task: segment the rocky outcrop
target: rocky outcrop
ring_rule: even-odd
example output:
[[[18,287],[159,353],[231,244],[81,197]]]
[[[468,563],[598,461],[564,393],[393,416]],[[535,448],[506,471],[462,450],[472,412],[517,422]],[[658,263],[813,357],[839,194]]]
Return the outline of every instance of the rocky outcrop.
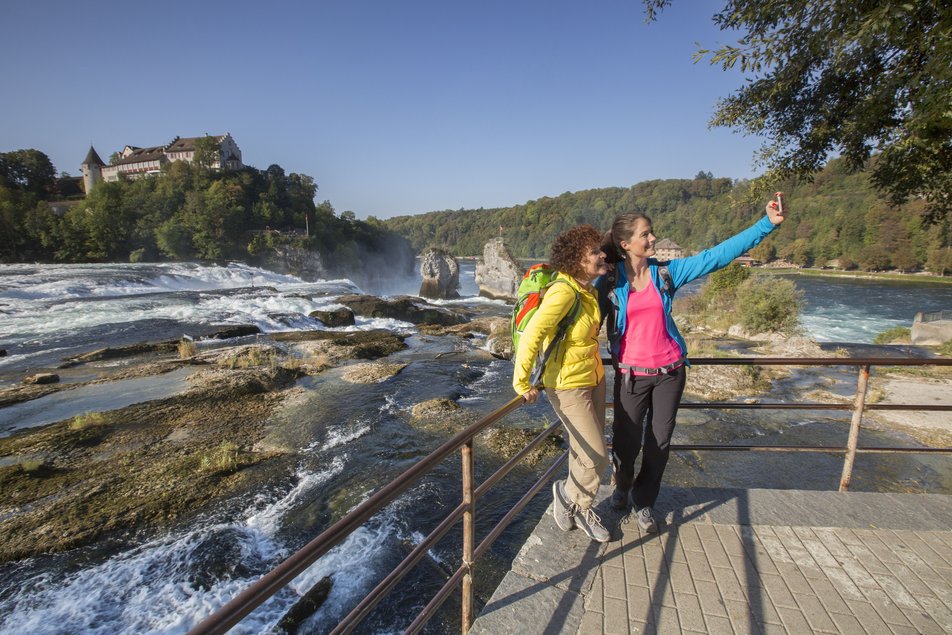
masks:
[[[421,255],[420,271],[422,279],[419,295],[426,298],[441,299],[454,299],[459,297],[459,266],[456,258],[444,250],[432,247],[425,250]]]
[[[512,257],[505,245],[502,238],[496,238],[491,240],[485,245],[482,259],[478,261],[475,276],[481,296],[510,301],[515,301],[518,287],[526,269],[519,265]]]
[[[368,362],[351,365],[347,367],[341,378],[345,381],[356,384],[363,384],[380,383],[400,373],[408,364],[402,363],[396,364],[392,363],[374,362]]]
[[[275,245],[273,252],[264,257],[264,266],[270,270],[294,275],[308,281],[313,281],[327,277],[327,270],[322,261],[320,254],[316,251],[293,246],[288,244]]]
[[[407,296],[400,296],[389,299],[383,299],[375,296],[363,295],[346,295],[338,298],[338,302],[348,307],[358,315],[369,317],[394,319],[415,324],[433,324],[447,326],[465,323],[466,318],[452,311],[420,302],[419,299]]]
[[[343,307],[332,311],[314,310],[308,316],[320,320],[326,326],[332,328],[337,327],[350,326],[355,324],[355,317],[353,311]]]
[[[30,385],[37,385],[58,383],[60,379],[59,375],[52,373],[38,373],[24,378],[23,383]]]
[[[930,313],[919,312],[915,315],[911,330],[911,340],[914,345],[940,345],[952,339],[952,311],[943,311]]]

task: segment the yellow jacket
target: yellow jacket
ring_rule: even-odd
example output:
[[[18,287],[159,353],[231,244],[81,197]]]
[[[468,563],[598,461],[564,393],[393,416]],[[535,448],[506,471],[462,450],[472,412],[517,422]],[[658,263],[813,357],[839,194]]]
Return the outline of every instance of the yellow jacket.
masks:
[[[557,277],[569,284],[554,284],[548,288],[537,311],[520,338],[514,361],[513,386],[517,394],[525,394],[530,388],[529,379],[537,357],[551,341],[559,322],[572,308],[577,292],[580,299],[580,309],[577,318],[568,331],[563,341],[549,358],[542,380],[545,388],[565,389],[594,387],[602,381],[604,374],[597,339],[600,323],[600,312],[593,291],[582,288],[574,278],[560,272]]]

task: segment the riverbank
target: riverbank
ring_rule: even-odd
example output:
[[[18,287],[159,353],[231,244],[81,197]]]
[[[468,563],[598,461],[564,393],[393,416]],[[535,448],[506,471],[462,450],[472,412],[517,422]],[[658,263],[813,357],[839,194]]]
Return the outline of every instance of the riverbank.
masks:
[[[791,275],[806,275],[810,276],[865,280],[910,281],[952,285],[952,276],[941,276],[925,273],[870,272],[850,271],[832,269],[781,267],[772,267],[768,265],[756,267],[758,271]]]

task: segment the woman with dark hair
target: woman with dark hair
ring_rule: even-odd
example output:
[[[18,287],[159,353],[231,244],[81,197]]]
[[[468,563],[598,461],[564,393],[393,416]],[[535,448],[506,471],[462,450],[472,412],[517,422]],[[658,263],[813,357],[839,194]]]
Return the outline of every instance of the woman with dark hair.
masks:
[[[617,263],[614,272],[596,281],[601,313],[606,318],[610,354],[616,372],[614,378],[613,466],[615,485],[611,506],[618,510],[628,509],[629,497],[634,504],[639,527],[647,533],[658,532],[652,510],[659,493],[663,474],[668,460],[677,411],[686,380],[687,348],[671,314],[674,293],[678,288],[695,279],[722,268],[756,245],[784,220],[782,195],[778,192],[777,199],[766,206],[766,216],[749,228],[714,247],[694,256],[661,262],[654,258],[656,237],[653,233],[651,220],[643,214],[629,214],[617,217],[603,246],[609,261]],[[644,437],[641,468],[635,478],[634,464],[642,447],[642,433]]]
[[[553,515],[559,528],[566,531],[578,526],[594,541],[607,542],[609,534],[592,508],[602,475],[609,464],[604,437],[606,389],[597,339],[601,318],[592,285],[596,278],[606,273],[605,256],[601,249],[602,235],[590,225],[581,225],[564,232],[557,237],[552,248],[549,264],[560,272],[542,296],[541,303],[520,338],[514,361],[513,388],[530,404],[537,400],[540,388],[544,388],[553,407],[565,426],[569,440],[569,479],[553,482]],[[539,352],[547,349],[554,337],[561,321],[577,305],[576,316],[545,365],[540,385],[531,385],[530,380]]]

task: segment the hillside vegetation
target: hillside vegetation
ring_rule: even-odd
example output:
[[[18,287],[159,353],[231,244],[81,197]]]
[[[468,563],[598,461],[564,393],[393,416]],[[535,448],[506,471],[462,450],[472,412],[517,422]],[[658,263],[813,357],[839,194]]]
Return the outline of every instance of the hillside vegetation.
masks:
[[[287,173],[277,164],[262,171],[249,166],[236,171],[220,171],[180,161],[165,165],[161,174],[134,180],[102,182],[60,216],[53,212],[48,202],[62,197],[53,167],[46,155],[33,149],[0,154],[0,234],[0,262],[56,262],[194,260],[236,259],[255,262],[276,250],[291,248],[318,252],[329,271],[345,273],[374,265],[402,270],[413,265],[409,244],[377,223],[358,221],[349,212],[338,216],[329,202],[314,204],[317,186],[309,175]]]
[[[460,256],[480,255],[487,240],[501,235],[515,257],[543,258],[557,233],[578,223],[588,223],[606,231],[616,215],[638,211],[651,216],[658,238],[670,238],[688,250],[701,250],[724,240],[761,217],[765,201],[751,202],[748,183],[701,173],[693,179],[647,180],[627,188],[602,188],[546,197],[508,208],[443,211],[383,220],[385,226],[408,239],[416,250],[438,245]],[[895,209],[871,187],[866,173],[848,173],[842,161],[831,161],[810,184],[779,184],[792,213],[781,228],[751,254],[765,262],[780,257],[802,266],[823,266],[836,259],[841,267],[871,270],[929,271],[942,274],[952,273],[952,231],[949,218],[932,224],[925,221],[925,202],[916,200]]]

